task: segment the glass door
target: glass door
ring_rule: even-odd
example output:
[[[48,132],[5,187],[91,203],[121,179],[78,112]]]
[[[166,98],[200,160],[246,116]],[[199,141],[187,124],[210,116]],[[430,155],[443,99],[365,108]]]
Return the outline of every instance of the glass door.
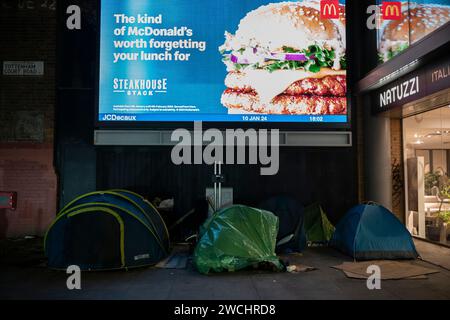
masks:
[[[413,235],[444,244],[450,245],[450,184],[448,171],[450,167],[450,106],[446,106],[403,119],[403,137],[405,170],[406,226]]]

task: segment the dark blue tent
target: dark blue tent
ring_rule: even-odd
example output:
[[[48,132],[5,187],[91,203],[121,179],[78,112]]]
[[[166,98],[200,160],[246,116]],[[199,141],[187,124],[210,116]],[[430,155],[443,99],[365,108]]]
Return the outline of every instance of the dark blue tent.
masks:
[[[259,206],[259,208],[274,213],[279,219],[279,228],[277,238],[277,252],[284,252],[295,251],[299,252],[304,250],[307,246],[305,229],[304,226],[304,207],[294,199],[287,196],[275,196],[263,202]]]
[[[89,193],[75,199],[63,208],[47,232],[44,242],[49,267],[57,269],[64,269],[71,265],[77,265],[83,270],[97,270],[129,268],[156,264],[167,256],[169,249],[169,236],[164,222],[155,208],[140,196],[129,191],[122,190]]]
[[[140,195],[127,190],[122,190],[119,189],[115,190],[111,190],[111,192],[118,193],[126,197],[140,207],[145,214],[153,228],[155,232],[158,236],[162,244],[166,248],[168,248],[170,244],[169,239],[169,235],[168,230],[165,223],[157,209],[150,202],[145,199]]]
[[[387,209],[382,206],[375,204],[363,204],[353,208],[339,221],[330,243],[334,247],[358,260],[397,259],[414,259],[418,257],[412,237],[403,224]]]

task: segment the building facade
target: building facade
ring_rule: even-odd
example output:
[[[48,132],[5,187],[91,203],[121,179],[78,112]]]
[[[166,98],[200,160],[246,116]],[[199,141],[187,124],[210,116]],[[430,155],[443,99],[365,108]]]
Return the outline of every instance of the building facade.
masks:
[[[55,215],[57,196],[57,176],[54,166],[54,119],[56,100],[56,5],[55,1],[17,1],[2,1],[0,5],[0,60],[2,64],[2,72],[0,79],[0,190],[18,192],[18,205],[16,210],[0,209],[0,238],[39,234],[43,234]]]
[[[391,209],[413,235],[446,244],[448,237],[447,223],[450,209],[446,197],[448,170],[450,162],[449,54],[448,2],[440,1],[400,2],[399,8],[384,8],[394,19],[381,19],[383,5],[381,1],[348,1],[347,6],[347,38],[362,41],[348,41],[350,121],[348,127],[332,131],[351,134],[351,142],[347,147],[325,146],[281,146],[280,151],[280,172],[275,176],[260,176],[258,167],[247,165],[224,166],[226,180],[224,187],[233,188],[234,202],[255,206],[268,197],[281,194],[290,195],[304,205],[319,201],[335,224],[349,208],[360,202],[375,201]],[[36,69],[43,65],[43,72],[33,75],[3,73],[0,79],[1,119],[0,191],[18,191],[18,204],[16,212],[0,208],[0,237],[14,237],[29,234],[42,235],[58,209],[78,195],[97,190],[124,188],[140,193],[151,200],[156,197],[175,199],[175,215],[180,216],[191,210],[212,184],[213,167],[205,165],[176,166],[170,161],[171,145],[117,144],[101,145],[95,143],[95,133],[104,129],[96,122],[98,95],[99,1],[78,0],[74,1],[59,0],[57,4],[52,1],[4,1],[1,13],[1,46],[0,58],[4,67],[17,68],[19,62],[33,62]],[[68,28],[69,6],[80,7],[81,23],[80,28]],[[126,129],[148,131],[156,128],[141,126]],[[323,130],[303,129],[298,132],[313,132],[312,136]]]
[[[450,141],[449,102],[449,23],[449,3],[428,1],[415,3],[403,3],[400,20],[384,21],[380,28],[371,30],[367,29],[362,31],[369,41],[376,44],[379,61],[371,65],[355,86],[356,99],[359,106],[364,109],[365,116],[360,121],[363,125],[364,144],[362,160],[365,164],[364,182],[366,199],[377,201],[390,208],[406,226],[411,233],[415,236],[448,245],[448,165],[448,148]],[[398,47],[387,47],[394,42]]]

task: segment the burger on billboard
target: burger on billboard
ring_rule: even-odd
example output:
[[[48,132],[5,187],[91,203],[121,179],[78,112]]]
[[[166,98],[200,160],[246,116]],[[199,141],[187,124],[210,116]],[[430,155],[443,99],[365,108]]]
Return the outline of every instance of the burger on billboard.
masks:
[[[169,3],[162,0],[149,1],[141,0],[103,0],[101,8],[100,47],[99,122],[126,121],[121,119],[132,119],[137,122],[178,122],[182,121],[299,123],[303,122],[348,123],[345,1],[335,0],[272,1],[262,0],[229,1],[225,0],[208,2],[199,0],[190,1],[174,0]]]
[[[227,88],[221,97],[222,104],[228,108],[230,113],[244,113],[249,112],[269,114],[347,114],[346,79],[345,15],[341,13],[337,19],[321,19],[320,8],[316,8],[309,3],[283,2],[262,6],[247,14],[241,21],[235,35],[227,32],[225,44],[221,48],[228,73],[225,82]],[[344,11],[328,4],[323,9],[330,13]]]
[[[381,1],[382,27],[379,33],[379,41],[378,46],[379,60],[381,63],[386,62],[405,50],[410,46],[450,21],[450,0],[439,1],[435,0],[429,1],[403,1],[393,2]]]

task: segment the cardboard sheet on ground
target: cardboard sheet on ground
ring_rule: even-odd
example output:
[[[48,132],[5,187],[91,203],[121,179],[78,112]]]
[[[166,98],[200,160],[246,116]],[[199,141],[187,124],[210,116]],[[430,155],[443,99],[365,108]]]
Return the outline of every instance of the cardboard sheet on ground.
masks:
[[[366,280],[368,277],[368,275],[361,275],[354,273],[344,271],[344,273],[348,278]],[[419,276],[410,277],[406,278],[402,278],[402,280],[422,280],[427,279],[429,278],[425,275],[421,275]],[[394,280],[393,278],[392,280]]]
[[[417,249],[420,255],[423,260],[428,262],[439,266],[448,270],[450,270],[450,250],[449,248],[430,243],[417,239],[414,240]]]
[[[366,273],[368,267],[372,265],[378,265],[381,270],[381,280],[388,280],[411,279],[418,279],[417,276],[422,278],[427,275],[439,272],[438,270],[433,269],[414,264],[410,262],[405,262],[381,260],[376,261],[354,262],[345,262],[342,264],[337,266],[333,266],[333,268],[343,271],[349,278],[366,279],[371,275]]]

